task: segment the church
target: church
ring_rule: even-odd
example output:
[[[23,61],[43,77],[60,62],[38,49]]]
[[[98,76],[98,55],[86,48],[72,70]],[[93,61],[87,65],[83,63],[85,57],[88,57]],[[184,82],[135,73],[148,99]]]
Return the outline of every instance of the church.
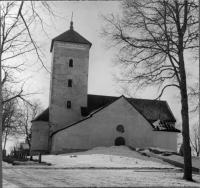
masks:
[[[155,147],[164,148],[177,151],[177,135],[181,131],[175,128],[176,120],[167,102],[166,101],[129,98],[122,96],[117,97],[88,94],[88,77],[89,53],[92,43],[75,31],[73,27],[73,22],[71,22],[69,30],[52,39],[50,50],[52,54],[50,88],[49,107],[34,119],[32,121],[32,129],[31,154],[46,153],[64,153],[82,151],[98,147],[109,147],[114,145],[118,146],[123,145],[136,148]]]

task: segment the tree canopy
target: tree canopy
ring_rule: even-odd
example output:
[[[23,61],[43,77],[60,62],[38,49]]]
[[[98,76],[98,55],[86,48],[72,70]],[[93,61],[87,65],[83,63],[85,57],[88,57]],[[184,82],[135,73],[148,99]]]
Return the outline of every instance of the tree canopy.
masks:
[[[196,1],[189,1],[186,8],[184,1],[161,1],[153,0],[141,1],[137,0],[135,1],[123,1],[121,4],[122,16],[112,14],[107,16],[101,15],[106,24],[102,29],[101,36],[106,39],[106,47],[115,47],[117,51],[114,61],[120,68],[120,74],[115,75],[117,80],[133,90],[144,89],[148,86],[155,86],[161,88],[160,97],[166,88],[172,86],[179,88],[181,80],[180,75],[180,64],[179,53],[182,51],[192,53],[196,57],[198,50],[198,7]],[[180,40],[182,38],[182,43]]]

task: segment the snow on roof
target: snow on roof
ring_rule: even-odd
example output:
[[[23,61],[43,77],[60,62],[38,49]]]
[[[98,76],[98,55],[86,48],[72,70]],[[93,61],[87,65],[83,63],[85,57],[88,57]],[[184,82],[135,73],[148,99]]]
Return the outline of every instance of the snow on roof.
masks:
[[[154,127],[154,131],[161,131],[176,132],[182,132],[166,122],[159,119],[153,123]]]

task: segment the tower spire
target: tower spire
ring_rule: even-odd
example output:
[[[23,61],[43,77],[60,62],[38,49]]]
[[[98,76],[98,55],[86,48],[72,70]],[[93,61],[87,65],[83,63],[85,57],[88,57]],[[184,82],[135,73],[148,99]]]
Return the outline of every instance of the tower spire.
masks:
[[[73,11],[72,13],[70,25],[70,30],[73,30]]]

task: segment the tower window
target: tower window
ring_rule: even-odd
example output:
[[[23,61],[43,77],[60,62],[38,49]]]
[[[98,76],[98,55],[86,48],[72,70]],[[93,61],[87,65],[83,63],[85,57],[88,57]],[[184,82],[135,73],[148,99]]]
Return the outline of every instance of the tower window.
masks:
[[[69,62],[69,67],[73,67],[73,59],[70,59]]]
[[[67,101],[67,108],[71,108],[71,101]]]
[[[69,79],[68,82],[68,87],[72,87],[72,79]]]

